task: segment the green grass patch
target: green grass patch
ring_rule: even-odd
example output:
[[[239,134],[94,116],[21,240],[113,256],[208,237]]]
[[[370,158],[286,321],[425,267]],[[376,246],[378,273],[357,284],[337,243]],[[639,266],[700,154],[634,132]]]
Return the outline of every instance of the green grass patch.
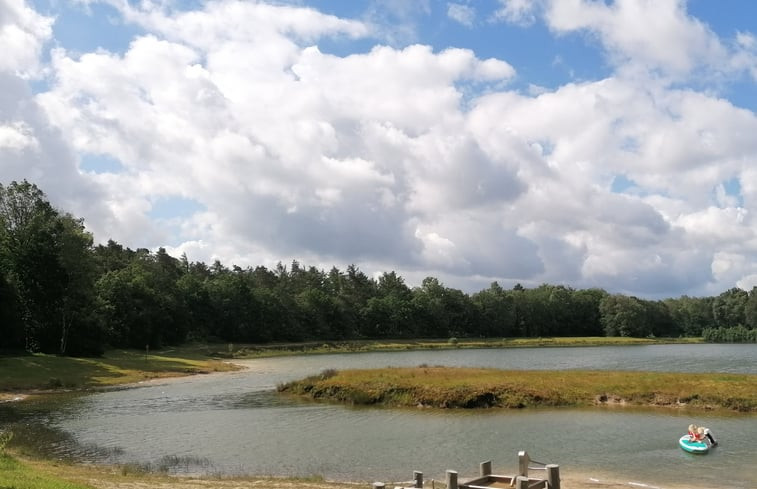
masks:
[[[233,370],[237,367],[219,360],[211,358],[196,348],[185,347],[181,349],[173,349],[147,353],[130,350],[112,350],[97,358],[79,358],[40,354],[0,356],[0,391],[12,392],[45,389],[76,389],[106,386],[136,382],[154,378]]]
[[[548,406],[595,406],[624,405],[728,410],[740,412],[757,412],[757,375],[604,371],[532,371],[420,366],[413,368],[360,369],[339,371],[310,377],[278,386],[280,392],[317,399],[367,405],[375,404],[391,406],[422,406],[442,408],[486,408],[490,407],[517,408]]]
[[[27,489],[92,489],[92,486],[66,480],[42,470],[38,469],[19,461],[7,454],[0,454],[0,488]]]
[[[14,454],[0,454],[0,489],[65,489],[124,488],[145,488],[158,487],[164,489],[184,489],[188,487],[226,489],[353,489],[365,487],[365,483],[356,484],[343,482],[327,481],[319,474],[303,477],[276,477],[260,476],[238,477],[226,476],[182,477],[172,476],[162,472],[157,472],[138,465],[85,465],[27,458]]]

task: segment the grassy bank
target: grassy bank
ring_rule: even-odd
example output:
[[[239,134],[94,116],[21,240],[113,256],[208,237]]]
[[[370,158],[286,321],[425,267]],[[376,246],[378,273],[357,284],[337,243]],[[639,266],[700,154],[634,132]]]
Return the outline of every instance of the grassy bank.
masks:
[[[7,455],[0,454],[0,488],[29,489],[91,489],[93,486],[83,484],[64,479],[48,470],[41,470],[31,466]]]
[[[247,344],[193,344],[156,351],[112,350],[97,358],[79,358],[40,354],[0,355],[0,401],[15,397],[16,393],[42,390],[85,389],[137,382],[150,379],[232,370],[236,368],[223,360],[244,359],[290,355],[425,350],[494,348],[601,346],[620,346],[702,342],[701,338],[635,338],[574,337],[570,338],[515,338],[411,340],[361,340],[330,342],[311,342],[257,345]]]
[[[85,389],[137,382],[149,379],[234,370],[236,367],[218,359],[211,358],[201,349],[193,347],[187,347],[148,353],[125,350],[112,350],[97,358],[79,358],[40,354],[0,356],[0,397],[8,397],[13,393],[42,390]]]
[[[543,338],[461,338],[439,339],[323,341],[281,344],[253,345],[238,344],[218,345],[209,347],[209,351],[220,357],[241,359],[274,356],[304,354],[353,353],[362,352],[424,350],[498,348],[554,347],[597,346],[619,346],[669,344],[679,343],[684,344],[704,343],[701,338],[640,338],[618,337],[547,337]]]
[[[433,367],[422,366],[414,368],[395,368],[335,371],[325,371],[319,375],[281,385],[278,391],[311,398],[365,405],[409,406],[422,406],[446,408],[481,408],[492,407],[515,408],[546,406],[573,406],[618,405],[685,407],[700,409],[719,409],[743,412],[757,412],[757,375],[600,371],[505,371],[492,369]]]
[[[326,481],[319,477],[305,478],[249,477],[213,477],[195,478],[170,476],[166,474],[144,472],[130,466],[84,465],[63,463],[23,458],[0,453],[0,488],[27,489],[85,489],[106,488],[111,489],[122,488],[126,489],[143,488],[184,489],[192,488],[205,489],[211,488],[218,489],[354,489],[358,487],[370,487],[367,483],[358,484]]]

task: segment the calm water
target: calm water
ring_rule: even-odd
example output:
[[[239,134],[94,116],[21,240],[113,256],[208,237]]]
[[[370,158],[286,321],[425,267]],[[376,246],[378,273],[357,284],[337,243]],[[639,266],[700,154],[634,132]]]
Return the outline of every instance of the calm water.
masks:
[[[517,471],[517,452],[526,449],[534,460],[559,464],[564,474],[581,473],[601,478],[610,475],[655,485],[693,479],[704,485],[757,488],[755,445],[757,438],[757,416],[687,413],[669,410],[598,409],[552,409],[463,411],[357,408],[284,399],[275,394],[275,384],[334,368],[433,365],[496,367],[506,369],[609,369],[757,373],[757,345],[659,345],[655,346],[473,350],[351,354],[245,360],[248,370],[233,373],[192,377],[123,390],[102,393],[79,399],[49,420],[50,426],[66,431],[79,443],[56,446],[58,452],[76,452],[94,461],[153,463],[162,459],[175,471],[237,474],[318,475],[340,480],[410,480],[413,470],[421,470],[427,478],[443,479],[445,469],[459,470],[461,477],[476,475],[480,461],[492,460],[496,472],[509,474]],[[722,444],[706,456],[689,455],[678,448],[677,440],[691,421],[710,427]]]

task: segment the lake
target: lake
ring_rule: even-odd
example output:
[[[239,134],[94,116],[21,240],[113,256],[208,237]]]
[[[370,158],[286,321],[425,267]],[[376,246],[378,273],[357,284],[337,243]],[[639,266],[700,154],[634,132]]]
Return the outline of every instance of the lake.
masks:
[[[76,399],[44,422],[70,435],[77,443],[65,442],[51,448],[59,454],[73,454],[88,461],[153,464],[159,461],[173,472],[192,473],[321,476],[336,480],[387,481],[410,480],[414,469],[422,471],[427,479],[443,480],[446,468],[459,471],[461,478],[477,475],[479,462],[491,459],[496,473],[511,474],[517,472],[517,452],[525,449],[534,460],[559,464],[561,471],[656,484],[696,481],[700,485],[757,488],[754,445],[757,438],[757,416],[662,409],[615,408],[501,410],[457,410],[362,408],[302,401],[279,396],[274,389],[278,383],[316,374],[325,369],[431,365],[486,367],[506,369],[583,369],[750,373],[757,374],[757,345],[656,345],[652,346],[495,349],[368,353],[282,357],[239,361],[248,368],[238,372],[189,377],[96,394]],[[678,448],[677,441],[691,422],[710,427],[721,445],[706,455],[691,455]]]

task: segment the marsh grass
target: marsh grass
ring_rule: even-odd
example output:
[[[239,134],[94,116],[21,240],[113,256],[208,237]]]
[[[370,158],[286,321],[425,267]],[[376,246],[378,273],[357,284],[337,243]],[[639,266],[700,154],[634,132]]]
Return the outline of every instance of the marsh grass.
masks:
[[[757,375],[602,371],[507,371],[491,369],[420,366],[415,368],[395,368],[343,370],[326,379],[320,379],[316,376],[279,386],[278,391],[316,399],[331,400],[355,404],[378,404],[390,406],[426,406],[444,408],[476,408],[491,407],[520,408],[544,406],[564,406],[619,405],[685,407],[696,409],[718,409],[742,412],[757,412]]]

